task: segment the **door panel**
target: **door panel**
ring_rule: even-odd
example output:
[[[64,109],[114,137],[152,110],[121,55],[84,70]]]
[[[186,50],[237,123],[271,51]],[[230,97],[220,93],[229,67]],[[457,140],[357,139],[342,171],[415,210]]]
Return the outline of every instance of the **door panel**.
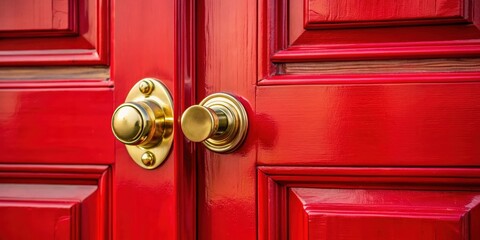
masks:
[[[421,0],[409,0],[395,1],[391,0],[374,2],[364,1],[341,1],[319,0],[309,0],[305,2],[304,13],[304,21],[307,28],[337,27],[340,25],[348,25],[352,26],[365,25],[400,25],[424,23],[434,24],[438,22],[459,22],[468,20],[469,9],[466,0],[441,0],[437,1]],[[291,2],[291,4],[299,4],[299,2]]]
[[[478,192],[436,191],[388,190],[352,189],[291,188],[288,193],[289,197],[288,216],[289,235],[290,239],[420,239],[424,240],[431,239],[475,239],[479,237],[477,225],[480,219],[479,212]]]
[[[479,173],[477,169],[445,168],[368,168],[305,167],[262,166],[258,170],[259,232],[259,239],[439,239],[477,239],[480,235],[476,226],[480,220],[478,203],[479,188]]]
[[[110,78],[109,55],[109,31],[110,3],[106,0],[34,1],[1,1],[0,6],[0,175],[0,239],[112,239],[112,203],[112,171],[111,166],[114,162],[114,140],[110,128],[110,121],[113,104],[113,83]]]
[[[330,84],[286,85],[259,87],[257,94],[257,114],[270,117],[261,129],[268,136],[260,139],[258,153],[258,163],[262,165],[301,165],[390,166],[463,166],[479,165],[480,145],[480,128],[475,123],[480,122],[480,99],[478,95],[480,88],[479,83],[453,83],[465,80],[465,76],[460,74],[449,74],[448,79],[451,83],[369,84],[362,83],[347,85]],[[380,77],[368,75],[362,77],[364,81],[395,81],[402,75]],[[470,81],[479,81],[478,76],[470,74]],[[442,81],[447,80],[446,77],[438,76]]]
[[[467,168],[440,171],[431,167],[440,166],[453,167],[478,165],[478,137],[479,105],[476,99],[479,92],[478,56],[479,32],[476,23],[477,2],[449,1],[438,2],[418,1],[411,4],[401,5],[407,1],[319,1],[261,1],[260,27],[263,38],[259,43],[260,80],[257,89],[257,113],[265,121],[259,131],[258,164],[273,167],[259,167],[258,197],[259,211],[259,239],[435,239],[441,236],[447,239],[477,239],[478,234],[470,221],[478,221],[477,215],[478,173]],[[438,194],[443,195],[446,205],[437,206]],[[464,203],[446,200],[466,196]],[[390,211],[383,201],[390,202],[395,210]],[[404,167],[396,169],[381,169],[386,166]],[[412,166],[421,166],[426,168],[415,170]],[[463,215],[474,217],[467,221]],[[451,202],[459,203],[458,208]]]
[[[106,65],[109,61],[109,32],[110,0],[67,0],[63,1],[55,0],[21,0],[14,3],[4,0],[0,4],[0,42],[0,66],[24,66],[39,65],[43,66],[54,65]]]
[[[1,163],[54,163],[61,164],[65,163],[72,164],[108,164],[114,161],[112,149],[114,142],[111,133],[110,126],[113,92],[111,82],[91,82],[49,81],[28,81],[11,80],[0,82],[0,130],[2,134],[0,141]]]
[[[110,239],[111,198],[111,174],[108,165],[59,165],[45,164],[41,165],[19,164],[0,164],[0,215],[0,238],[5,239],[106,239]]]

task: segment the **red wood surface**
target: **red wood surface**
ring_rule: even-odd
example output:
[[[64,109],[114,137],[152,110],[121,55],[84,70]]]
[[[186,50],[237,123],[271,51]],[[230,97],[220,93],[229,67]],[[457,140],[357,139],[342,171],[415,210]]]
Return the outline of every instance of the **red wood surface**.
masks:
[[[36,82],[18,81],[6,81],[0,82],[0,131],[2,135],[0,141],[1,163],[36,163],[107,164],[113,162],[113,150],[114,139],[111,134],[110,123],[111,113],[113,105],[112,101],[113,93],[110,82],[84,81],[72,82],[60,81],[40,81]]]
[[[409,22],[399,21],[384,21],[380,22],[362,21],[356,21],[346,24],[321,24],[323,29],[319,29],[315,24],[305,25],[306,12],[302,1],[283,1],[260,1],[260,14],[259,27],[261,40],[258,45],[263,57],[259,58],[263,73],[271,73],[276,71],[275,67],[268,64],[271,60],[275,62],[290,62],[342,60],[408,58],[425,58],[475,56],[479,55],[480,37],[480,32],[476,24],[480,15],[475,13],[479,9],[475,3],[467,4],[461,8],[474,24],[465,23],[459,25],[456,19],[443,19],[413,20]],[[383,0],[382,3],[369,5],[383,9],[373,12],[360,8],[350,11],[344,11],[342,16],[346,16],[351,13],[367,20],[372,13],[376,16],[398,10],[390,10],[391,5],[383,5]],[[350,3],[354,1],[330,1],[332,6],[341,2]],[[455,9],[448,4],[440,7],[446,9]],[[424,8],[415,8],[419,11],[428,10]],[[469,6],[473,6],[471,10],[467,10]],[[403,1],[394,1],[399,4]],[[429,1],[431,5],[435,1]],[[342,29],[330,29],[340,27]],[[374,27],[379,25],[383,27]]]
[[[0,230],[2,238],[9,239],[14,239],[25,240],[30,239],[34,236],[39,239],[79,239],[79,233],[76,228],[79,223],[80,216],[79,212],[80,208],[77,203],[73,202],[40,203],[36,202],[11,201],[4,201],[0,200],[0,214],[3,216],[0,219],[1,228]],[[37,220],[42,218],[42,222]]]
[[[184,109],[194,103],[194,74],[192,32],[193,1],[161,1],[151,0],[139,2],[134,0],[128,1],[114,1],[112,78],[115,83],[115,106],[121,105],[133,85],[142,78],[149,77],[160,79],[167,87],[173,97],[174,107],[174,115],[177,120]],[[132,161],[123,144],[116,142],[115,147],[116,162],[114,168],[114,208],[113,212],[114,224],[113,229],[114,239],[193,239],[195,235],[195,167],[193,147],[192,143],[186,143],[176,120],[174,126],[174,144],[167,159],[155,170],[145,170]]]
[[[12,22],[8,27],[8,31],[0,31],[0,66],[43,65],[104,65],[109,63],[108,52],[110,27],[109,23],[110,11],[110,0],[87,0],[83,1],[75,0],[68,0],[68,30],[46,30],[36,29],[26,30],[22,23],[23,19],[27,16],[36,17],[35,13],[27,14],[16,14],[11,18],[6,15]],[[5,11],[15,8],[19,8],[24,5],[17,6],[10,1],[2,1],[5,7]],[[52,0],[50,1],[45,0],[43,1],[35,1],[41,3],[40,7],[49,2],[53,4],[52,7],[56,8],[57,2],[65,4],[65,1]],[[22,5],[24,1],[30,11],[39,11],[36,5],[27,5],[32,1],[22,0]],[[61,14],[56,9],[53,14]],[[34,21],[39,22],[39,18]]]
[[[479,202],[479,192],[437,191],[385,190],[345,189],[291,188],[288,194],[289,205],[288,209],[289,239],[423,239],[475,239],[480,237],[477,226],[480,219]]]
[[[197,103],[209,94],[217,92],[229,92],[237,96],[244,105],[250,120],[255,121],[255,98],[257,26],[256,18],[257,10],[257,0],[235,1],[199,0],[196,4],[196,22],[197,56],[196,60],[197,72],[196,85]],[[246,142],[235,152],[227,154],[216,154],[198,145],[199,155],[197,161],[198,166],[197,177],[197,239],[256,239],[256,233],[255,176],[256,124],[251,122]]]
[[[7,239],[111,239],[110,224],[111,201],[110,172],[108,166],[96,165],[46,165],[0,164],[0,223],[0,239]]]
[[[422,20],[427,20],[428,23],[434,23],[438,20],[451,19],[466,20],[464,14],[470,12],[465,0],[371,0],[367,1],[363,0],[356,0],[352,1],[340,0],[335,1],[325,0],[306,0],[304,6],[305,10],[305,25],[310,28],[315,27],[321,27],[325,24],[334,24],[338,27],[338,24],[347,23],[351,26],[362,24],[373,26],[380,24],[397,24],[400,22],[412,21],[417,23]],[[297,4],[302,1],[296,1]]]
[[[257,97],[257,116],[261,117],[257,136],[266,136],[259,139],[258,163],[270,165],[300,165],[387,166],[478,166],[480,162],[477,157],[480,153],[480,127],[476,123],[480,121],[480,85],[475,82],[470,83],[424,84],[404,84],[300,85],[263,86],[258,88]],[[385,83],[395,81],[397,76],[385,79]],[[474,76],[473,80],[478,81],[478,77]],[[296,141],[299,136],[303,141]]]
[[[480,173],[478,169],[458,168],[363,168],[307,167],[292,167],[276,166],[274,167],[259,167],[258,183],[259,239],[426,239],[477,239],[480,235],[475,223],[480,221],[478,195],[480,188]],[[444,235],[431,235],[436,231],[443,231]]]
[[[72,16],[74,12],[70,10],[69,5],[76,5],[75,1],[71,0],[17,0],[14,5],[7,1],[0,1],[0,34],[4,31],[23,31],[28,30],[46,31],[53,30],[68,30],[75,25],[74,24]]]
[[[17,224],[32,219],[21,214],[34,206],[42,206],[37,212],[50,216],[39,229],[46,230],[61,216],[69,216],[71,223],[59,235],[89,239],[276,239],[300,238],[307,230],[305,206],[312,206],[312,229],[344,223],[348,233],[373,238],[377,236],[361,225],[368,222],[386,229],[383,236],[389,237],[388,226],[403,230],[429,229],[436,224],[452,238],[479,239],[478,230],[453,230],[479,222],[475,198],[480,191],[479,154],[480,118],[478,72],[456,73],[444,72],[338,75],[305,74],[283,75],[279,63],[292,62],[413,58],[478,57],[480,50],[480,32],[474,24],[447,24],[401,27],[388,24],[380,28],[325,30],[305,29],[303,8],[293,9],[286,0],[274,1],[267,0],[227,1],[218,0],[138,1],[78,1],[79,36],[28,38],[0,38],[0,60],[4,65],[111,64],[111,80],[12,80],[0,82],[0,184],[9,195],[4,208]],[[236,152],[219,155],[185,140],[175,120],[174,147],[165,162],[155,170],[145,170],[134,163],[121,143],[114,142],[110,127],[110,117],[114,108],[122,103],[133,84],[145,77],[161,79],[173,95],[175,119],[179,118],[184,109],[214,92],[227,92],[236,95],[248,110],[250,126],[246,141]],[[418,205],[426,208],[416,219],[393,214],[377,216],[382,201],[404,206],[416,206],[403,212],[419,212]],[[326,205],[339,209],[350,209],[351,213],[325,223],[317,212]],[[377,215],[362,215],[361,219],[352,217],[370,206]],[[83,210],[80,220],[69,209],[76,204]],[[79,194],[84,187],[95,189],[93,194]],[[472,0],[473,13],[478,12],[480,4]],[[469,223],[462,221],[460,215],[468,212]],[[43,204],[58,201],[67,204],[63,206]],[[472,14],[471,21],[478,23],[477,14]],[[430,218],[430,212],[442,212]],[[16,202],[28,203],[17,208]],[[335,200],[325,199],[330,194]]]

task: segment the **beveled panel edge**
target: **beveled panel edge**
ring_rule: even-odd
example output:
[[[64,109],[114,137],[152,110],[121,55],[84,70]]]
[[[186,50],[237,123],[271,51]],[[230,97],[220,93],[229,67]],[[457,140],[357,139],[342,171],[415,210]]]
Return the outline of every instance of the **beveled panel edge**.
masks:
[[[76,180],[75,183],[80,184],[91,184],[92,180],[98,183],[105,182],[111,167],[107,165],[82,165],[78,164],[74,165],[52,164],[8,164],[2,163],[0,166],[0,182],[5,183],[43,183],[60,182],[64,183],[70,180]]]
[[[440,41],[425,42],[389,43],[363,43],[352,47],[350,44],[316,45],[304,45],[292,46],[274,53],[271,58],[272,63],[303,62],[319,61],[323,62],[328,61],[349,60],[406,59],[410,58],[423,59],[448,58],[458,58],[477,57],[480,53],[480,40],[460,40],[458,41],[448,41],[444,42]]]
[[[30,66],[63,65],[108,65],[110,60],[110,34],[109,30],[111,27],[111,0],[85,0],[85,2],[77,0],[72,0],[76,2],[73,16],[77,19],[72,26],[73,31],[78,33],[71,34],[67,37],[63,36],[34,37],[16,38],[4,38],[3,40],[10,46],[15,46],[13,50],[6,48],[0,51],[0,66]],[[88,7],[88,3],[92,6],[96,6],[96,11],[90,16],[95,15],[94,20],[88,18],[86,24],[82,24],[83,20],[80,17],[79,12],[83,10],[82,8]],[[95,25],[97,30],[92,33],[83,31],[89,29]],[[41,44],[36,44],[35,49],[30,49],[30,46],[35,45],[38,40],[42,40]],[[90,17],[86,14],[84,17]],[[91,46],[86,48],[84,46]]]
[[[285,206],[287,202],[287,190],[291,187],[361,188],[378,189],[383,189],[440,190],[480,191],[480,169],[474,168],[362,168],[336,167],[303,167],[281,166],[257,166],[257,192],[258,200],[257,204],[258,214],[258,239],[262,240],[273,239],[285,239],[287,235],[287,214]]]
[[[287,63],[281,64],[279,67],[281,74],[360,74],[383,73],[414,73],[455,72],[474,72],[480,70],[480,58],[442,58],[440,59],[416,59],[394,60],[373,60],[355,61],[315,62]]]
[[[10,80],[14,81],[25,80],[32,80],[33,83],[35,79],[36,80],[56,80],[63,79],[80,80],[84,79],[99,80],[106,81],[110,79],[110,67],[106,66],[50,66],[46,67],[0,67],[0,80]]]
[[[97,236],[102,236],[102,239],[111,239],[112,217],[111,218],[112,205],[112,196],[113,192],[112,185],[112,170],[109,165],[53,164],[8,164],[0,163],[0,183],[5,184],[29,184],[33,185],[38,184],[55,185],[59,184],[72,186],[91,185],[95,186],[96,190],[91,194],[84,194],[80,196],[74,191],[70,202],[75,203],[89,204],[91,206],[83,209],[82,211],[94,210],[98,212],[99,216],[95,218],[99,221],[98,232],[94,233]],[[57,197],[57,200],[38,198],[35,202],[49,202],[53,204],[57,201],[68,203],[67,198],[62,199]],[[82,201],[94,195],[98,198],[94,202]],[[75,204],[72,210],[80,211],[80,205]],[[77,218],[73,226],[79,227],[80,222]],[[26,199],[32,204],[35,200]],[[78,212],[73,215],[78,216]]]
[[[257,85],[260,86],[285,85],[301,85],[324,84],[381,84],[414,83],[457,83],[480,82],[480,71],[477,71],[471,72],[467,71],[463,72],[421,72],[415,73],[407,72],[397,73],[393,72],[389,73],[376,73],[350,74],[346,73],[342,74],[282,74],[274,75],[258,81]]]
[[[472,23],[471,15],[472,9],[471,4],[468,4],[467,0],[460,0],[460,16],[454,17],[424,18],[415,18],[400,20],[380,20],[376,21],[369,20],[353,22],[344,21],[342,22],[317,22],[310,19],[310,6],[307,2],[309,0],[305,0],[303,3],[304,11],[304,15],[303,20],[305,29],[311,30],[331,28],[372,27],[400,26],[430,25],[450,24],[467,23]]]
[[[287,0],[269,1],[271,0],[263,0],[259,2],[259,17],[258,32],[260,41],[258,41],[258,65],[257,78],[260,80],[271,76],[278,72],[278,63],[325,61],[354,60],[406,59],[411,58],[421,59],[446,58],[454,57],[459,58],[479,57],[480,52],[480,39],[476,38],[469,38],[464,36],[455,38],[439,36],[435,38],[429,38],[431,33],[426,34],[420,40],[404,41],[386,41],[382,43],[365,41],[367,42],[363,43],[353,44],[349,43],[303,44],[290,44],[289,41],[288,7]],[[478,34],[470,31],[479,30],[474,27],[458,29],[463,34]],[[470,21],[476,21],[471,12],[465,11],[465,17]],[[427,27],[434,27],[443,31],[443,25],[418,25],[423,28]],[[446,25],[447,26],[457,28],[457,26],[471,26],[463,24]],[[303,34],[299,32],[299,36]]]
[[[68,10],[68,20],[67,27],[62,29],[45,29],[23,30],[13,30],[15,29],[7,30],[0,30],[0,37],[8,38],[27,37],[63,37],[74,36],[78,35],[78,28],[79,24],[78,19],[78,0],[67,0]]]

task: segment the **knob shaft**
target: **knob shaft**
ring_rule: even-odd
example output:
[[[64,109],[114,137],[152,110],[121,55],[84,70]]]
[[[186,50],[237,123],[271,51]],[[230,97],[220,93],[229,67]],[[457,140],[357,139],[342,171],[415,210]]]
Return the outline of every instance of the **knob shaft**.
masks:
[[[215,135],[215,134],[219,135],[223,133],[228,126],[228,122],[227,117],[223,111],[219,110],[216,111],[210,108],[198,105],[195,105],[190,107],[186,110],[182,116],[181,120],[181,124],[182,130],[186,137],[190,140],[194,142],[201,142]]]

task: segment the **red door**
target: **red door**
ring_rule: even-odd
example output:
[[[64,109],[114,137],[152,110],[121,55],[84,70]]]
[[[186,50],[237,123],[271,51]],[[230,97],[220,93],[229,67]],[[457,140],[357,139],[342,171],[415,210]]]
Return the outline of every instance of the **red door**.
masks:
[[[22,1],[11,4],[0,2],[0,188],[0,239],[387,239],[479,239],[480,153],[480,113],[478,1],[449,0],[429,1],[252,0],[238,1],[203,0],[193,1],[110,1],[106,0]],[[135,83],[146,77],[160,79],[171,93],[174,105],[173,147],[164,162],[155,169],[145,170],[133,161],[122,143],[115,141],[110,128],[112,112],[122,103]],[[247,110],[250,123],[247,137],[241,147],[230,153],[216,153],[183,138],[178,120],[185,109],[215,92],[227,92],[236,96]]]
[[[22,0],[18,1],[0,1],[0,222],[0,239],[175,239],[193,235],[194,227],[183,223],[193,220],[193,208],[186,208],[182,201],[193,194],[181,193],[180,187],[189,184],[183,180],[179,182],[183,162],[173,160],[183,158],[181,132],[176,132],[176,149],[171,150],[168,159],[156,170],[145,170],[132,161],[123,144],[116,142],[111,129],[111,118],[115,107],[124,102],[128,92],[138,80],[148,77],[161,80],[176,99],[185,99],[178,79],[183,79],[183,64],[179,59],[181,39],[177,12],[186,12],[182,1],[140,1],[80,0]],[[188,214],[177,214],[178,208]],[[176,101],[179,107],[186,100]]]
[[[251,124],[245,145],[232,154],[216,154],[199,146],[197,163],[197,232],[200,239],[480,239],[479,224],[480,219],[479,204],[480,109],[479,60],[480,41],[478,1],[447,0],[435,1],[416,1],[269,0],[222,1],[202,0],[196,4],[196,83],[197,103],[207,95],[217,92],[230,92],[242,99],[249,110]]]

